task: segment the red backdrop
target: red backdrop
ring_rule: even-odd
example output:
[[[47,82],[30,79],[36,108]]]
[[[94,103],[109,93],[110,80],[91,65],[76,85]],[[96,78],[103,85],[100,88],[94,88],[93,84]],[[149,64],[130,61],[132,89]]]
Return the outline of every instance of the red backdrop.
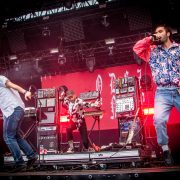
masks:
[[[98,90],[102,91],[101,92],[102,102],[102,109],[105,111],[102,119],[100,124],[102,130],[114,129],[118,128],[118,122],[115,117],[115,113],[113,109],[113,99],[114,93],[113,84],[115,79],[119,77],[132,76],[136,76],[140,80],[142,76],[146,74],[151,76],[151,72],[148,64],[143,63],[141,66],[134,64],[129,65],[112,67],[103,69],[97,69],[92,73],[88,71],[82,72],[71,73],[62,75],[49,76],[45,76],[41,78],[42,88],[57,88],[62,85],[66,85],[70,89],[74,90],[76,93],[78,95],[83,92]],[[142,107],[153,107],[154,95],[156,88],[155,84],[152,82],[152,89],[145,92],[145,91],[141,90],[142,102]],[[169,123],[176,124],[174,123],[179,123],[180,117],[180,113],[175,109],[171,112]],[[153,123],[152,116],[146,116],[143,120],[145,123],[145,125],[152,125]],[[91,117],[86,119],[88,129],[91,128],[93,121]],[[97,128],[97,124],[94,129],[95,131]]]

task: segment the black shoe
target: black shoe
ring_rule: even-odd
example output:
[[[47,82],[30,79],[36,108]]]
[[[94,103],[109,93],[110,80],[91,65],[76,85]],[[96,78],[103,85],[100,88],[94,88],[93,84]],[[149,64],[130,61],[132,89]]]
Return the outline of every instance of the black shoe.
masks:
[[[167,166],[172,166],[174,163],[173,159],[171,155],[171,152],[168,150],[164,151],[163,154],[166,167]]]
[[[27,162],[27,169],[30,169],[38,158],[37,154],[36,156],[31,159],[30,158]]]
[[[26,165],[24,164],[22,165],[15,165],[13,169],[11,170],[13,171],[9,171],[13,173],[18,172],[25,172],[26,170]]]

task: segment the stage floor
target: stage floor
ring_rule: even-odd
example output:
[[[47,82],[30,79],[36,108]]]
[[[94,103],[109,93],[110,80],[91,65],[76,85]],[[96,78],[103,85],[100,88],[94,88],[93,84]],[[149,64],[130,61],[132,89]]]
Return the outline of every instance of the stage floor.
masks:
[[[36,162],[37,165],[57,165],[55,166],[62,165],[70,165],[85,164],[108,163],[127,162],[138,162],[142,161],[145,157],[140,149],[128,149],[130,150],[125,149],[122,149],[118,150],[110,151],[90,152],[85,152],[67,153],[47,154],[40,154],[37,161]],[[14,162],[13,157],[11,156],[6,156],[4,157],[5,165],[7,166],[11,166]],[[25,156],[24,155],[23,157],[26,162],[27,160]]]
[[[44,155],[40,155],[34,166],[31,170],[24,172],[20,172],[14,173],[10,172],[14,162],[13,158],[10,156],[5,157],[5,167],[7,167],[6,171],[0,173],[1,179],[40,179],[90,179],[120,179],[124,180],[129,179],[151,179],[156,177],[161,178],[165,177],[168,178],[174,178],[173,180],[180,178],[180,166],[177,165],[172,167],[165,167],[162,161],[153,157],[147,152],[143,152],[142,149],[123,149],[116,151],[89,152],[74,153],[70,154],[65,153]],[[24,157],[25,161],[27,159]]]

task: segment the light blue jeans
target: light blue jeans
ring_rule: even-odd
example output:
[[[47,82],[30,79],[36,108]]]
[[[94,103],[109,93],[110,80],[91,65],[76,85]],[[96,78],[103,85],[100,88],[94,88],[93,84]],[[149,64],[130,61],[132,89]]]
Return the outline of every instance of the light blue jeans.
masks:
[[[15,161],[15,164],[18,165],[23,165],[24,163],[23,156],[22,158],[21,150],[22,150],[29,160],[36,156],[35,152],[33,150],[26,140],[22,138],[21,137],[19,133],[21,122],[23,120],[24,114],[24,110],[20,107],[16,107],[12,115],[6,118],[4,116],[3,129],[3,135],[5,142],[7,145]]]
[[[160,146],[164,145],[168,145],[167,125],[170,113],[173,107],[176,107],[179,112],[180,112],[180,95],[178,92],[177,88],[167,88],[161,87],[163,88],[157,88],[156,95],[155,93],[154,116],[154,123],[156,131],[157,137],[157,141]]]

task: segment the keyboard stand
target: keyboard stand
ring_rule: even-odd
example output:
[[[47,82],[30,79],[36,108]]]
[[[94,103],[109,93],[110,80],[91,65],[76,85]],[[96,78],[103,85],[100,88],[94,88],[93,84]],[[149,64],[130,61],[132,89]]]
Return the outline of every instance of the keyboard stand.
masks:
[[[99,137],[98,142],[100,145],[100,117],[98,116],[92,116],[94,120],[93,124],[90,130],[88,136],[90,140],[90,136],[92,132],[92,130],[93,130],[96,123],[97,121],[98,125],[98,139]]]
[[[20,132],[21,134],[23,139],[26,139],[31,146],[32,146],[35,151],[37,151],[37,147],[36,147],[29,141],[27,140],[29,139],[27,139],[34,129],[36,129],[36,130],[37,131],[37,130],[36,127],[37,129],[38,124],[39,124],[38,120],[37,120],[33,122],[26,132],[25,134],[20,128]]]

